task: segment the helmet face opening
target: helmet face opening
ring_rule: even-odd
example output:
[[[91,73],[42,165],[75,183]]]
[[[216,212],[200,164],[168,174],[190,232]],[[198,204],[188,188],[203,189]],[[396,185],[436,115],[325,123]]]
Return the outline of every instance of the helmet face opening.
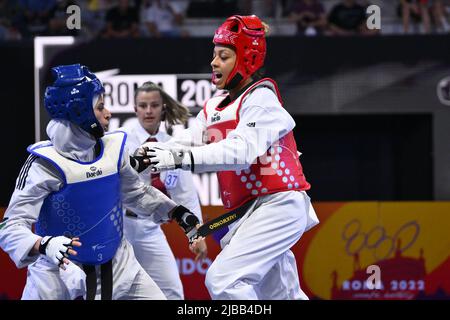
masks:
[[[237,57],[235,66],[225,83],[225,87],[229,89],[233,88],[253,75],[259,69],[263,66],[266,53],[266,44],[264,27],[260,19],[256,15],[248,16],[241,16],[235,15],[227,19],[216,31],[212,42],[217,45],[224,45],[233,48],[236,52]]]
[[[45,92],[44,103],[46,109],[52,119],[56,119],[67,120],[77,125],[97,138],[103,137],[104,131],[97,119],[94,112],[93,100],[94,96],[104,93],[104,89],[99,79],[85,66],[78,64],[73,65],[64,65],[52,68],[52,72],[55,78],[53,85],[47,87]]]

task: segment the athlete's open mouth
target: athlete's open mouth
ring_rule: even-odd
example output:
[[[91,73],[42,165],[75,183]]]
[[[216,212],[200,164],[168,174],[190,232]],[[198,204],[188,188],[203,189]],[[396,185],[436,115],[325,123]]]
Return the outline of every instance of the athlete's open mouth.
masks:
[[[222,77],[222,74],[218,72],[214,71],[213,70],[212,77],[212,81],[215,85]]]

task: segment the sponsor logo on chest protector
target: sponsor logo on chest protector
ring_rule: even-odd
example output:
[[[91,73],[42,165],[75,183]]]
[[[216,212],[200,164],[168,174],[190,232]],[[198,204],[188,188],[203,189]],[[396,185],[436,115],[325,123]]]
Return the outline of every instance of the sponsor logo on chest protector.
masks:
[[[100,167],[98,170],[95,166],[91,166],[93,167],[90,167],[91,172],[86,172],[86,178],[94,178],[99,176],[102,175],[102,171]]]
[[[219,112],[216,112],[212,117],[211,121],[212,123],[215,122],[219,121],[221,118]]]

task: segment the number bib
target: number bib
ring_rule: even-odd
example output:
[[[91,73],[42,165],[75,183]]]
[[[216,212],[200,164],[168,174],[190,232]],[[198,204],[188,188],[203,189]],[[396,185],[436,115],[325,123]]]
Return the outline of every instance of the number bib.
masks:
[[[166,189],[174,189],[176,186],[178,182],[179,177],[179,173],[178,170],[170,170],[172,171],[167,171],[167,174],[164,183]]]

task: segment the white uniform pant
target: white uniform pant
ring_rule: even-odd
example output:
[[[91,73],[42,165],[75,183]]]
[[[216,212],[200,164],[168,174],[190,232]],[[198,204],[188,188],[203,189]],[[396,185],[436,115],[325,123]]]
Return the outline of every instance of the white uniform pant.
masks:
[[[155,224],[151,220],[144,217],[133,217],[125,216],[124,223],[124,235],[133,246],[136,258],[144,269],[156,283],[169,300],[180,300],[184,299],[183,288],[175,258],[168,243],[164,233],[159,225]]]
[[[309,299],[300,287],[296,262],[294,255],[290,249],[300,238],[303,232],[319,222],[310,203],[310,199],[305,192],[287,191],[260,197],[249,209],[245,216],[231,226],[230,230],[221,241],[222,250],[208,270],[205,282],[212,299],[248,300],[253,299],[281,300],[292,299]]]
[[[72,263],[66,271],[62,270],[43,255],[39,259],[28,267],[27,279],[22,298],[24,300],[69,300],[81,296],[85,296],[85,275],[81,268]],[[115,300],[123,299],[124,300],[148,300],[152,299],[159,300],[166,300],[165,296],[155,283],[139,264],[134,255],[132,247],[124,238],[122,241],[113,259],[112,269],[113,273],[113,293],[112,298]],[[99,274],[97,274],[97,293],[95,299],[97,300],[101,298],[101,287]],[[101,268],[97,267],[97,272]]]

